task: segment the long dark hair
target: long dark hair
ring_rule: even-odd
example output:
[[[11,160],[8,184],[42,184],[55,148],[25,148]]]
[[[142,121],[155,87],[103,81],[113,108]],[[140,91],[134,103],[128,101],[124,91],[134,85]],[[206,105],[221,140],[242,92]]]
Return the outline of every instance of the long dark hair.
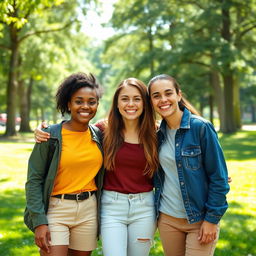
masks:
[[[180,88],[180,86],[176,80],[176,79],[168,75],[164,74],[161,74],[154,77],[149,81],[148,86],[148,92],[150,97],[151,91],[151,87],[156,81],[161,80],[167,80],[172,82],[174,87],[177,94],[181,91]],[[191,103],[189,103],[189,101],[182,96],[180,101],[179,103],[179,107],[183,112],[184,108],[186,108],[193,114],[197,115],[201,115],[199,113]]]
[[[114,170],[115,166],[115,157],[118,150],[124,141],[124,136],[123,132],[124,128],[124,124],[122,116],[119,111],[117,106],[118,104],[118,97],[122,89],[127,86],[132,86],[138,89],[141,95],[143,102],[143,111],[139,119],[139,143],[142,145],[147,162],[144,174],[152,177],[158,166],[158,162],[157,141],[156,133],[155,120],[153,115],[153,111],[147,92],[147,88],[145,84],[141,81],[135,78],[128,78],[120,83],[114,94],[113,101],[108,118],[108,123],[107,127],[104,132],[104,138],[103,142],[104,152],[104,162],[106,170]]]

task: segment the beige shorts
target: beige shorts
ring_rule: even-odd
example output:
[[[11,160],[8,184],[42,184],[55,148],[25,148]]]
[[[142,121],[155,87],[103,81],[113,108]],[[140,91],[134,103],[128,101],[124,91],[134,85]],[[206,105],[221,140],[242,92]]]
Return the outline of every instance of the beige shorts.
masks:
[[[95,194],[85,200],[79,201],[73,200],[61,199],[53,197],[50,198],[49,207],[47,215],[48,223],[49,228],[51,237],[51,245],[67,245],[70,249],[82,251],[90,251],[94,250],[97,246],[97,203]]]

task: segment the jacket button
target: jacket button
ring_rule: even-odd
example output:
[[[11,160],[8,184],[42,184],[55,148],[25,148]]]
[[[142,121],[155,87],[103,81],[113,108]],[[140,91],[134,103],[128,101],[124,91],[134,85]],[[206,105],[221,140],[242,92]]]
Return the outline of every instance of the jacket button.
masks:
[[[180,182],[181,186],[185,185],[184,184],[184,182]]]
[[[179,162],[178,167],[181,167],[181,163],[180,164]]]
[[[176,146],[177,148],[179,145],[179,143],[177,143]]]

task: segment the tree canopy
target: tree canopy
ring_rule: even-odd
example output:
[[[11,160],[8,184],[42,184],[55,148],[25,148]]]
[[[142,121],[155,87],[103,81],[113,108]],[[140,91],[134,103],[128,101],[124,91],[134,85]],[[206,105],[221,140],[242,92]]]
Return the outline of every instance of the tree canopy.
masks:
[[[114,35],[97,44],[89,36],[83,24],[88,11],[92,9],[100,14],[104,11],[100,7],[102,1],[56,0],[39,0],[35,1],[21,0],[3,0],[0,4],[0,72],[0,112],[7,112],[8,118],[6,129],[7,136],[16,134],[15,115],[21,115],[20,131],[30,131],[30,119],[57,119],[54,96],[57,84],[68,74],[79,71],[94,72],[105,88],[105,96],[99,109],[98,117],[104,117],[109,107],[114,89],[119,82],[128,77],[136,77],[147,83],[154,75],[166,73],[175,77],[180,83],[184,94],[203,114],[207,113],[212,122],[217,111],[220,122],[220,130],[225,133],[234,132],[240,128],[244,112],[251,112],[251,120],[255,120],[255,65],[256,21],[255,17],[256,7],[256,0],[216,0],[181,1],[167,0],[158,1],[148,0],[116,0],[112,17],[108,24],[103,24],[114,29]]]

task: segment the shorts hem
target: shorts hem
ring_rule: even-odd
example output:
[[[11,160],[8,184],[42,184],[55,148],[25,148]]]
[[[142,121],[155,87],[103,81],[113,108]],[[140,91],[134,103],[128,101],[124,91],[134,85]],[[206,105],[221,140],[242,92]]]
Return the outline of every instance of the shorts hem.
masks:
[[[96,246],[92,246],[90,247],[88,246],[85,250],[84,246],[83,248],[73,248],[69,246],[69,249],[80,251],[92,251],[96,249],[97,248],[97,244]]]

